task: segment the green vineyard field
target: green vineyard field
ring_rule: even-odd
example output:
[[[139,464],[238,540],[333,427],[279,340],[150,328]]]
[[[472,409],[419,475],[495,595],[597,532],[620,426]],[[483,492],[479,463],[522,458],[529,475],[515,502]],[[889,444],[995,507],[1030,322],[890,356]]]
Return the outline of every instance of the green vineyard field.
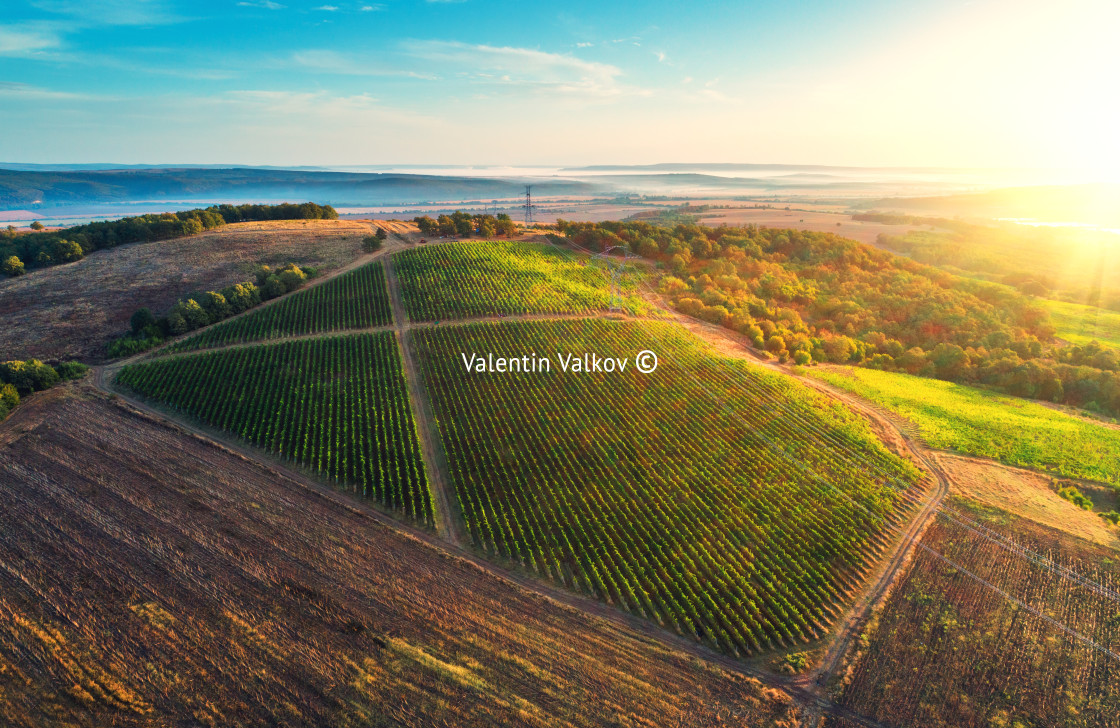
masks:
[[[234,435],[277,456],[296,463],[422,523],[433,524],[433,508],[394,333],[378,332],[252,346],[156,360],[127,366],[116,377],[115,384]]]
[[[610,308],[610,277],[600,263],[580,260],[569,252],[545,244],[494,242],[433,244],[400,252],[393,256],[393,265],[400,284],[403,301],[409,317],[412,321],[430,321],[494,315],[588,313]],[[636,293],[640,273],[624,273],[621,283],[622,309],[633,314],[646,314],[651,310]]]
[[[294,336],[387,326],[392,323],[392,311],[387,291],[384,270],[380,261],[375,261],[316,286],[289,295],[278,301],[231,320],[207,328],[197,334],[174,344],[166,350],[171,352],[208,348]]]
[[[516,321],[414,329],[415,344],[448,459],[451,479],[474,545],[520,563],[544,577],[628,609],[731,654],[744,655],[821,636],[859,585],[866,566],[918,493],[919,472],[884,449],[865,424],[847,410],[787,378],[715,354],[684,331],[667,323],[569,319],[552,321]],[[556,367],[557,352],[588,352],[632,358],[642,349],[656,350],[662,364],[650,375],[629,369],[621,373],[563,373]],[[467,372],[462,357],[473,352],[549,356],[553,370],[522,373]]]

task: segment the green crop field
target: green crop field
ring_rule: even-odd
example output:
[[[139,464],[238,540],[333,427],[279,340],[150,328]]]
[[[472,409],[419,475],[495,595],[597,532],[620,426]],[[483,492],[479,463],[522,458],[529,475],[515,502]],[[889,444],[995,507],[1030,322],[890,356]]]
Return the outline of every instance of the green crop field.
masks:
[[[399,280],[404,305],[411,320],[426,321],[506,314],[590,313],[610,307],[610,277],[601,262],[579,258],[568,252],[546,244],[491,242],[438,244],[407,250],[393,255],[393,266]],[[652,309],[636,294],[641,272],[633,271],[624,274],[621,282],[622,306],[628,313],[645,314]]]
[[[451,479],[474,545],[523,564],[540,575],[655,620],[731,654],[748,654],[822,635],[859,584],[868,561],[882,548],[886,534],[912,502],[919,476],[912,466],[889,454],[858,417],[793,381],[738,360],[720,357],[688,333],[668,323],[567,319],[563,320],[492,322],[414,329],[413,336],[447,456]],[[467,371],[463,358],[475,352],[547,356],[551,370],[515,373]],[[628,369],[614,373],[561,372],[561,352],[630,358]],[[656,351],[662,364],[651,374],[636,372],[632,358],[645,348]]]
[[[1094,340],[1113,347],[1120,348],[1120,312],[1079,304],[1048,300],[1039,301],[1049,313],[1056,328],[1058,336],[1074,344],[1087,344]]]
[[[1120,430],[1053,410],[1037,403],[949,382],[863,368],[829,368],[810,371],[813,376],[877,403],[915,423],[924,439],[933,447],[993,458],[1010,464],[1051,471],[1065,476],[1087,478],[1120,485]]]
[[[289,295],[278,301],[231,320],[210,327],[169,347],[167,351],[181,351],[216,347],[293,336],[386,326],[393,321],[383,267],[380,261],[375,261],[316,286]]]
[[[361,494],[427,525],[433,522],[432,504],[394,334],[390,331],[251,346],[157,360],[127,366],[117,375],[116,384],[234,435],[269,452],[350,487]]]

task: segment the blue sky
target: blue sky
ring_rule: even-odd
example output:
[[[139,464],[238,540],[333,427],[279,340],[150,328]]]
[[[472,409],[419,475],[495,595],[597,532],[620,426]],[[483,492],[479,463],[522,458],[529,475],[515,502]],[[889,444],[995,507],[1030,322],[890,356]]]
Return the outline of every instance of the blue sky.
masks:
[[[5,0],[0,29],[0,161],[294,164],[558,164],[717,161],[888,165],[1011,166],[1120,166],[1114,149],[1101,155],[1116,123],[1114,71],[1120,64],[1110,30],[1120,18],[1113,2],[1072,0],[1059,6],[1031,0],[787,2],[597,2],[521,3],[486,0],[364,2],[273,0],[202,2],[95,0]]]

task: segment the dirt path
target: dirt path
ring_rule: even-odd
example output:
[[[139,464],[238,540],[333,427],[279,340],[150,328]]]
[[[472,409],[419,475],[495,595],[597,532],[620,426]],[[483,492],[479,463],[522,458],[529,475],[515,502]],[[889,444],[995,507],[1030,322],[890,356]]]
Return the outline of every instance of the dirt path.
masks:
[[[394,329],[397,333],[401,354],[402,368],[406,378],[411,407],[421,442],[421,452],[435,499],[437,531],[442,538],[457,547],[462,547],[465,542],[464,522],[457,498],[453,495],[448,479],[449,468],[442,442],[438,436],[436,421],[413,354],[410,339],[410,328],[401,297],[400,290],[391,258],[387,258],[385,264],[386,281],[393,311]]]

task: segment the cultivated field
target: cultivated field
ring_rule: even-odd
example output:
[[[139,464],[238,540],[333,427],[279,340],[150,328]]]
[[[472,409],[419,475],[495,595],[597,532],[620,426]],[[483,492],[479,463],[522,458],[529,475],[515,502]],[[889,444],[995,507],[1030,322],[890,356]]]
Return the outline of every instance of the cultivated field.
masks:
[[[173,409],[350,488],[427,526],[433,523],[432,505],[394,333],[387,332],[309,339],[160,359],[127,366],[117,375],[114,383],[156,403]]]
[[[300,220],[290,221],[239,223],[190,237],[155,243],[129,245],[97,252],[74,263],[31,271],[23,276],[0,280],[0,316],[6,322],[0,334],[0,358],[95,359],[103,357],[106,343],[127,331],[130,314],[145,305],[157,313],[167,311],[179,298],[196,291],[212,290],[251,279],[258,264],[283,264],[291,262],[330,270],[345,265],[361,254],[361,238],[371,233],[371,225],[350,221]]]
[[[392,314],[383,267],[380,261],[374,261],[314,287],[285,296],[281,301],[250,312],[233,320],[220,323],[173,344],[166,351],[184,351],[279,338],[385,326],[392,322]]]
[[[908,510],[919,477],[913,466],[889,454],[858,417],[784,377],[720,356],[671,324],[586,320],[485,323],[412,329],[447,458],[449,473],[473,543],[493,554],[515,561],[543,577],[615,604],[730,654],[746,655],[821,637],[860,585],[869,562],[882,550],[892,523]],[[662,363],[655,372],[595,373],[561,372],[558,351],[633,358],[642,349],[655,349]],[[466,372],[463,357],[475,352],[509,356],[544,355],[552,358],[550,372]]]
[[[1120,485],[1120,429],[1054,410],[1038,403],[944,381],[863,368],[828,367],[810,370],[811,375],[880,405],[913,422],[924,440],[932,447],[989,457],[1009,464],[1049,471],[1069,477],[1090,479]]]
[[[930,229],[911,225],[897,225],[853,220],[848,213],[814,210],[796,210],[740,208],[736,209],[714,209],[700,214],[700,222],[705,225],[714,226],[724,225],[733,226],[757,225],[774,228],[793,229],[833,233],[871,245],[876,245],[880,234],[897,235],[917,229]]]
[[[1058,336],[1074,344],[1087,344],[1094,340],[1114,348],[1120,348],[1120,312],[1079,304],[1047,300],[1039,300],[1050,314],[1056,328]]]
[[[884,724],[912,728],[988,728],[992,726],[1120,727],[1120,569],[1114,552],[1008,515],[959,504],[962,512],[951,510],[927,531],[910,570],[888,602],[843,688],[841,703]],[[1032,561],[1012,549],[1026,547],[1036,554]]]
[[[793,725],[797,712],[785,695],[663,648],[646,636],[541,598],[381,523],[340,495],[307,487],[250,460],[137,413],[119,402],[69,385],[31,398],[0,428],[0,651],[0,722],[11,728],[133,726],[513,726],[560,727],[577,726],[723,726],[732,714],[748,725]]]
[[[610,276],[602,264],[579,259],[569,252],[547,244],[515,243],[489,241],[444,244],[407,250],[393,255],[393,266],[400,283],[403,300],[410,319],[414,321],[444,320],[476,316],[597,312],[610,307]],[[650,308],[636,293],[640,273],[624,274],[622,282],[623,308],[630,313],[645,313]]]

